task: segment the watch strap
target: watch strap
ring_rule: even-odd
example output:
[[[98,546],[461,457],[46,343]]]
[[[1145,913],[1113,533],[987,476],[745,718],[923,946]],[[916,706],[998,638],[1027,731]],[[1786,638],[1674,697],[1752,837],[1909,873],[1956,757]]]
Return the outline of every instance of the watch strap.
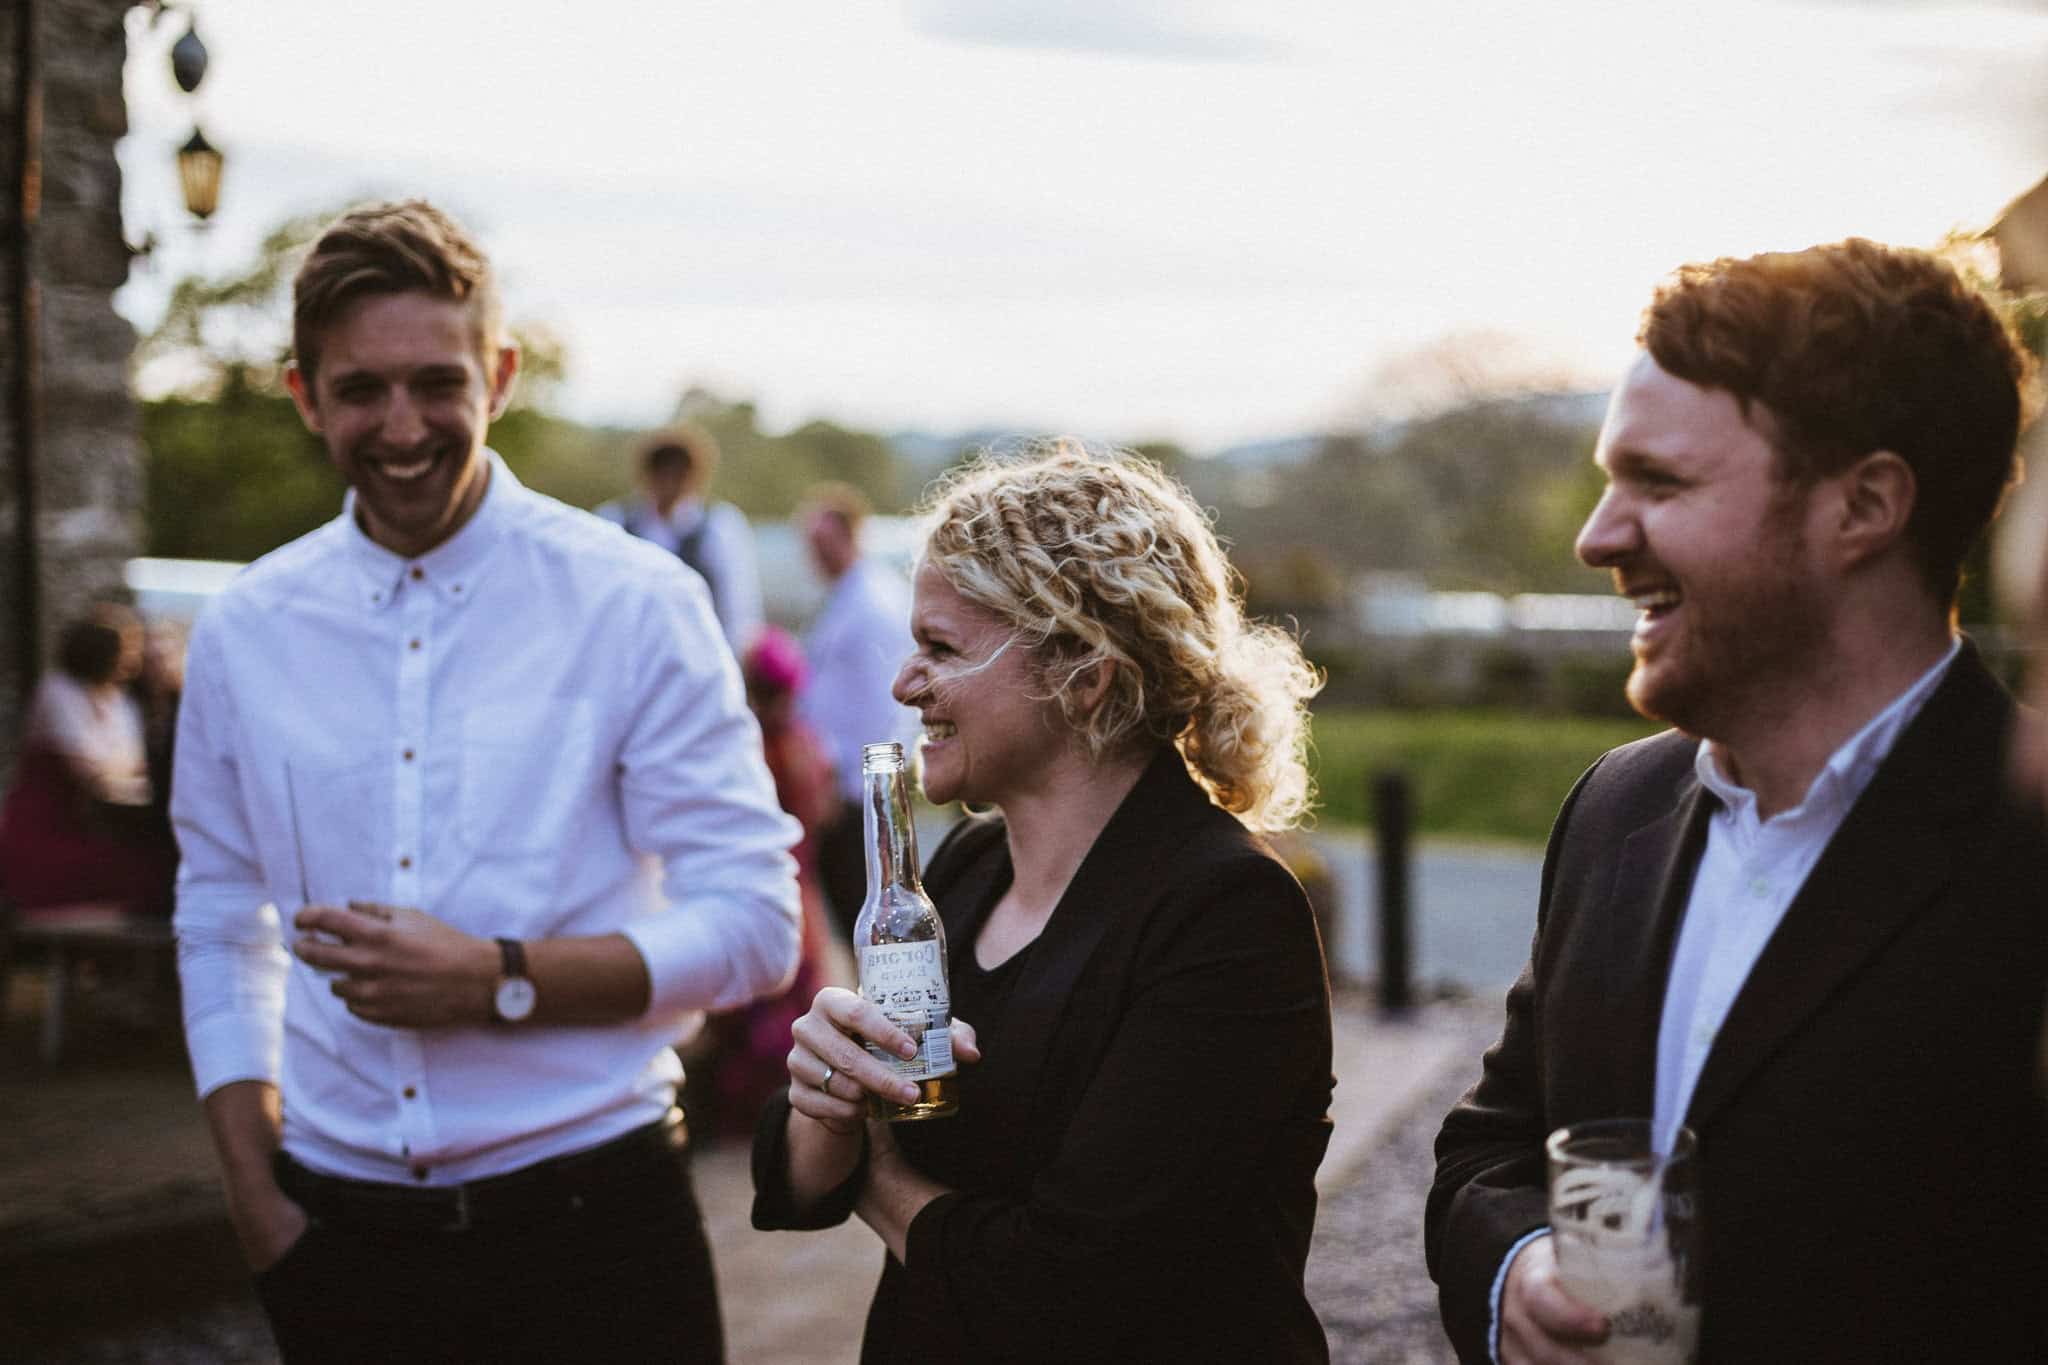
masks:
[[[524,978],[528,975],[523,942],[519,940],[501,937],[494,940],[500,948],[502,975],[507,978]]]

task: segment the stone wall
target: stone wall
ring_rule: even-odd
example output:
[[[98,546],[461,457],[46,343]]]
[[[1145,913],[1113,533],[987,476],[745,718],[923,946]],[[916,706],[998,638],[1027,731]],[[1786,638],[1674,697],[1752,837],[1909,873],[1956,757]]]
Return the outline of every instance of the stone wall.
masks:
[[[129,263],[120,212],[121,179],[113,145],[127,131],[122,82],[129,0],[35,0],[43,96],[42,211],[31,251],[41,294],[41,431],[32,460],[36,499],[35,552],[39,568],[38,614],[45,661],[54,630],[96,598],[122,595],[122,562],[139,551],[143,469],[137,412],[128,384],[134,330],[112,310],[111,293],[126,279]],[[21,544],[16,488],[23,452],[16,447],[12,379],[21,360],[12,281],[19,240],[11,231],[0,243],[0,377],[0,570],[0,772],[11,766],[32,661],[19,657]],[[17,136],[20,81],[16,36],[20,0],[0,0],[0,94],[7,102],[0,129],[10,145]],[[0,156],[8,217],[19,189],[10,181],[16,155],[11,145]]]

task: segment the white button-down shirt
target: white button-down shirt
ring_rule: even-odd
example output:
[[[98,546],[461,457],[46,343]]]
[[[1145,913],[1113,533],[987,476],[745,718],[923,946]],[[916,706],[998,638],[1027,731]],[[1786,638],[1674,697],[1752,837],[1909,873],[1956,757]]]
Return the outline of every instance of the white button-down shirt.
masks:
[[[1702,1068],[1740,990],[1816,863],[1902,732],[1938,685],[1961,646],[1958,639],[1941,660],[1831,755],[1798,806],[1759,821],[1755,794],[1723,774],[1712,742],[1700,745],[1695,766],[1700,781],[1718,800],[1675,947],[1660,1024],[1653,1129],[1659,1151],[1667,1151],[1687,1111]]]
[[[812,676],[799,702],[801,713],[825,740],[837,769],[837,782],[842,798],[857,804],[862,796],[861,751],[863,744],[895,740],[910,744],[918,728],[917,712],[896,703],[890,693],[894,679],[914,646],[909,626],[911,607],[908,587],[893,570],[863,559],[841,575],[803,640]]]
[[[176,914],[188,1042],[201,1095],[241,1078],[282,1084],[285,1150],[316,1170],[363,1179],[444,1184],[492,1174],[595,1144],[663,1115],[681,1072],[672,1049],[706,1008],[738,1005],[783,983],[797,960],[796,825],[779,811],[756,729],[700,580],[670,555],[521,486],[494,454],[488,494],[470,522],[429,554],[405,560],[374,544],[355,524],[352,498],[338,519],[250,566],[207,610],[192,633],[172,808],[183,855]],[[356,1020],[317,972],[286,952],[297,907],[357,899],[418,907],[473,935],[521,939],[625,933],[646,960],[653,998],[643,1017],[610,1027],[536,1025],[401,1029]]]

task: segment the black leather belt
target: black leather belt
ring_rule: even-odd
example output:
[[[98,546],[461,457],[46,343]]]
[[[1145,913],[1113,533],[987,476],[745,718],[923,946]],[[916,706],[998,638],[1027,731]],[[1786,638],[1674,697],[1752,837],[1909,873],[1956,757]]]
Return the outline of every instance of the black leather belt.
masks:
[[[573,1215],[601,1212],[616,1205],[644,1203],[645,1189],[633,1186],[633,1176],[655,1169],[687,1144],[679,1110],[667,1118],[593,1147],[553,1158],[504,1174],[450,1186],[415,1186],[358,1180],[316,1173],[280,1151],[275,1162],[280,1188],[315,1221],[351,1228],[456,1233],[476,1228],[530,1226]]]

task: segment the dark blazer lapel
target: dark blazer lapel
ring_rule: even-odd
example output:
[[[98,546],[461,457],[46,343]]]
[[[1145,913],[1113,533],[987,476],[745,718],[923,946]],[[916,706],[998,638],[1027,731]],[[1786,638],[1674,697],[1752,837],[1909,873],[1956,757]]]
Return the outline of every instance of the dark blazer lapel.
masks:
[[[963,830],[961,834],[988,840],[962,868],[950,872],[951,880],[945,885],[945,902],[951,914],[944,916],[948,955],[963,938],[970,941],[978,935],[1002,889],[1007,888],[1012,872],[1003,830],[997,825],[985,830]],[[939,860],[935,855],[934,866],[925,873],[928,887]],[[976,819],[968,815],[963,821]]]
[[[1654,1100],[1657,1037],[1676,930],[1683,916],[1714,801],[1689,772],[1679,785],[1671,810],[1630,834],[1621,848],[1604,923],[1610,936],[1610,1005],[1613,1029],[1602,1051],[1610,1060],[1611,1113],[1650,1114]]]
[[[1010,1052],[1009,1082],[1019,1097],[1034,1097],[1053,1034],[1067,1011],[1078,979],[1112,925],[1154,901],[1172,882],[1169,865],[1187,830],[1211,807],[1206,795],[1191,779],[1178,752],[1169,748],[1156,757],[1108,822],[1073,877],[1024,964],[1006,1013],[1005,1046]]]
[[[1738,994],[1705,1062],[1687,1116],[1698,1127],[1872,956],[1933,900],[1949,878],[1964,824],[1996,788],[2002,736],[2012,704],[1967,644],[1940,686],[1903,733],[1811,872]]]

